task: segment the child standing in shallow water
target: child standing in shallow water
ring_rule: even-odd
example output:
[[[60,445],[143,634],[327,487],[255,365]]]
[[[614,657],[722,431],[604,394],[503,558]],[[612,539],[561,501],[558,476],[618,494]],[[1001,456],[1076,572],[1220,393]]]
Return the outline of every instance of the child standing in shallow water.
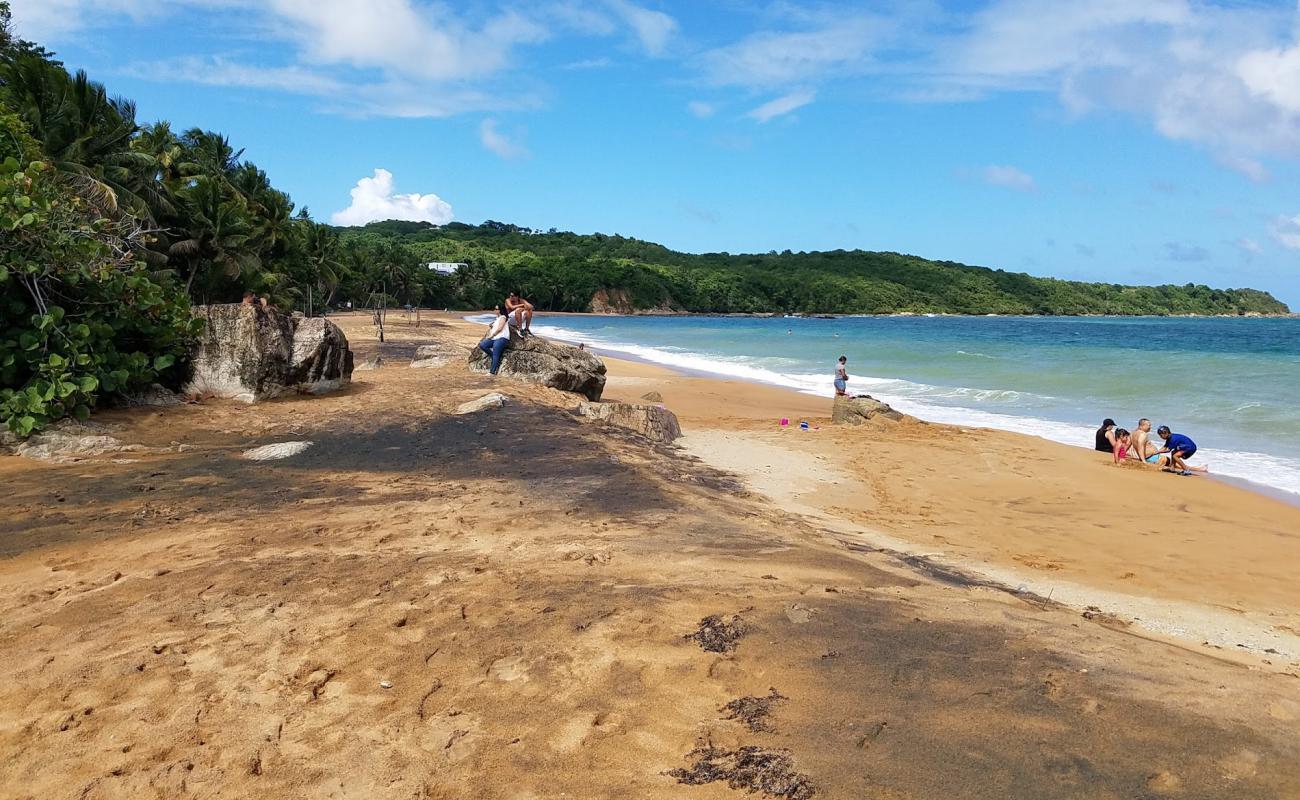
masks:
[[[846,369],[847,357],[843,355],[838,359],[834,384],[836,396],[847,396],[847,383],[848,377]]]

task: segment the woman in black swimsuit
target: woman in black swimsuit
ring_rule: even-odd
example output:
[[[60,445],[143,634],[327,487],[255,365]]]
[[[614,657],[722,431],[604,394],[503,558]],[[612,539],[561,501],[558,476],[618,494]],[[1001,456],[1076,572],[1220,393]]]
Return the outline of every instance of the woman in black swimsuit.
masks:
[[[1095,450],[1107,453],[1112,453],[1114,449],[1114,431],[1116,424],[1113,419],[1107,418],[1103,422],[1100,428],[1096,431],[1095,438]]]

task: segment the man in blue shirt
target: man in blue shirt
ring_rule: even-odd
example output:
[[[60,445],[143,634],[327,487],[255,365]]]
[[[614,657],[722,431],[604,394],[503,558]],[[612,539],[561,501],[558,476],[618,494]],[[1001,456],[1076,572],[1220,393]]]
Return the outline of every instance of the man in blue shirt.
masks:
[[[1192,471],[1207,472],[1209,466],[1189,467],[1185,461],[1197,452],[1197,444],[1187,435],[1172,433],[1169,427],[1162,425],[1157,432],[1165,442],[1165,447],[1160,451],[1169,453],[1171,467],[1176,471],[1188,474]]]

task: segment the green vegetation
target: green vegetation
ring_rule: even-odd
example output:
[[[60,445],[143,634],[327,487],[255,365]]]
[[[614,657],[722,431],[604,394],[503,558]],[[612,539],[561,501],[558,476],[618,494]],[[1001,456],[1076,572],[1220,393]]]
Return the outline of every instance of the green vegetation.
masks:
[[[381,302],[419,302],[425,294],[418,255],[401,243],[357,237],[345,243],[332,228],[314,222],[222,135],[196,128],[175,134],[168,122],[139,125],[132,102],[114,97],[82,72],[71,74],[43,48],[10,35],[8,2],[0,6],[0,422],[24,436],[64,416],[86,416],[103,398],[132,392],[158,380],[175,386],[184,374],[184,358],[194,332],[189,303],[236,301],[246,289],[262,294],[281,309],[321,310],[342,293],[362,303],[387,290]]]
[[[1192,286],[1133,287],[1060,281],[887,253],[853,252],[690,255],[622,236],[543,232],[490,221],[478,226],[388,222],[343,230],[315,222],[221,134],[194,127],[177,133],[167,121],[139,124],[132,102],[112,96],[83,72],[71,74],[46,50],[9,34],[9,4],[0,0],[0,421],[23,436],[63,416],[85,416],[106,397],[133,391],[156,381],[178,383],[194,330],[189,304],[237,301],[245,290],[266,296],[280,309],[313,312],[343,305],[403,304],[487,308],[518,287],[542,310],[584,311],[597,300],[602,308],[708,312],[1150,314],[1283,313],[1286,308],[1264,292]],[[424,267],[430,261],[464,262],[468,267],[444,276]]]
[[[454,276],[426,281],[426,292],[439,305],[469,308],[489,307],[517,287],[542,310],[587,311],[599,291],[621,310],[672,310],[715,313],[795,312],[804,313],[1108,314],[1128,315],[1286,313],[1287,307],[1265,292],[1249,289],[1219,290],[1200,285],[1142,287],[1058,280],[891,253],[849,251],[739,255],[716,253],[697,255],[674,252],[660,245],[615,235],[542,232],[491,221],[477,227],[455,223],[444,226],[392,221],[344,230],[344,239],[398,242],[416,251],[424,261],[462,262],[468,265]]]

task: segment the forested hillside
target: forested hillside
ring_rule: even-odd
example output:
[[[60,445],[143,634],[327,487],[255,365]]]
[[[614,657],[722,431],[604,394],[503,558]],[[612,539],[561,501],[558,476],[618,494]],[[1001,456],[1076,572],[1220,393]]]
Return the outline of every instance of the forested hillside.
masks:
[[[1264,292],[1191,286],[1137,287],[1066,282],[887,253],[854,252],[689,255],[625,237],[536,231],[491,221],[480,225],[383,222],[345,230],[318,223],[223,134],[206,128],[136,120],[135,106],[81,72],[71,73],[47,50],[10,34],[8,3],[0,0],[0,423],[23,436],[65,416],[85,417],[104,397],[132,392],[157,381],[178,384],[195,330],[190,304],[237,301],[245,290],[257,293],[281,309],[317,313],[345,305],[406,304],[462,308],[487,308],[518,288],[542,309],[576,311],[593,309],[734,312],[884,313],[889,312],[1186,314],[1282,313],[1286,308]],[[468,266],[449,276],[425,268],[429,261],[463,262]]]
[[[542,310],[592,311],[592,301],[621,310],[668,310],[723,313],[741,312],[1031,314],[1107,314],[1128,315],[1285,313],[1288,308],[1267,293],[1250,289],[1215,289],[1200,285],[1130,286],[1057,280],[894,253],[847,251],[754,254],[711,253],[698,255],[675,252],[657,244],[621,236],[532,230],[490,221],[476,227],[454,222],[440,228],[424,223],[389,221],[343,231],[344,241],[401,244],[416,251],[423,261],[463,262],[468,266],[454,276],[427,281],[428,301],[457,307],[478,308],[493,305],[510,289],[518,288]]]

